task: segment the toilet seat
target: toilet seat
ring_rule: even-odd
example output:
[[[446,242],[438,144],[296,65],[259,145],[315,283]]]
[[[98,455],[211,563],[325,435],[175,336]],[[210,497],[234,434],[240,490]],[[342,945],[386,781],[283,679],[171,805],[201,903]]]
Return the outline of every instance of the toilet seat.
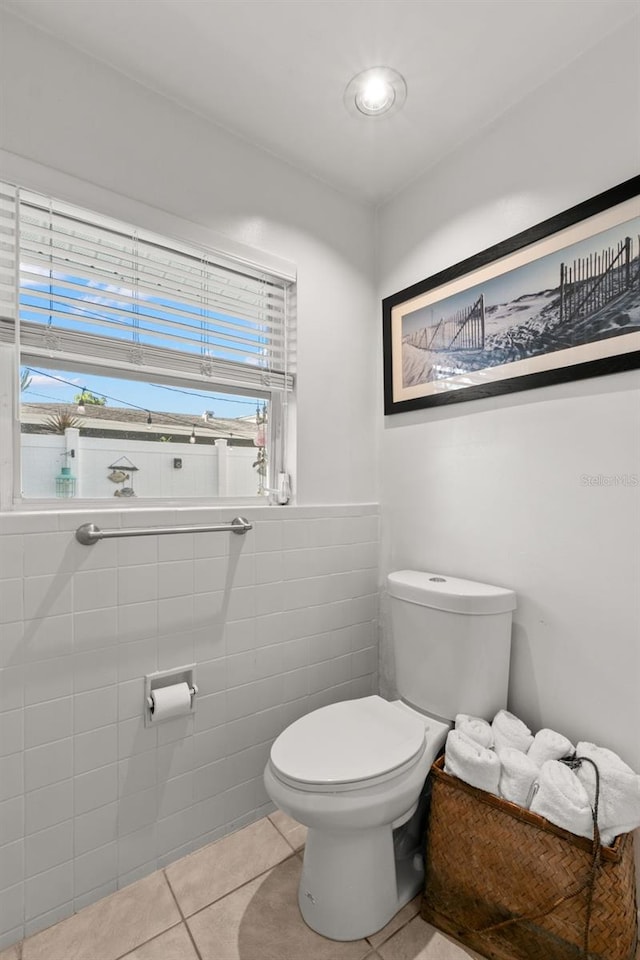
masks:
[[[425,751],[427,725],[422,718],[376,696],[333,704],[316,710],[294,722],[276,739],[271,751],[271,765],[274,775],[297,790],[342,792],[373,785],[399,775],[416,764]]]

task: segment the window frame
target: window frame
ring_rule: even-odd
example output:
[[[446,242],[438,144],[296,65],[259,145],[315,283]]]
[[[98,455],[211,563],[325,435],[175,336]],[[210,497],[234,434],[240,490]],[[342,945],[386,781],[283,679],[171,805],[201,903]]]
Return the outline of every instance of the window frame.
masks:
[[[85,363],[66,355],[44,357],[19,348],[19,301],[16,320],[17,336],[13,342],[0,342],[0,510],[17,512],[99,510],[183,508],[225,508],[231,505],[267,506],[276,502],[273,492],[266,497],[152,497],[121,499],[74,498],[66,501],[56,498],[24,498],[21,489],[20,370],[22,366],[39,364],[54,369],[80,369],[85,373],[143,381],[149,377],[156,381],[206,392],[232,394],[239,391],[208,377],[197,378],[174,371],[162,373],[155,369],[146,376],[144,366],[131,370],[97,354]],[[32,178],[22,188],[28,191],[56,197],[62,202],[84,209],[96,216],[136,223],[141,230],[152,232],[171,243],[198,246],[227,264],[232,261],[236,268],[264,272],[285,283],[285,333],[295,340],[295,310],[297,271],[293,263],[217,235],[206,228],[97,188],[92,199],[83,196],[84,190],[69,187],[86,187],[55,171],[39,168],[40,176]],[[265,485],[270,492],[275,490],[278,473],[292,474],[290,463],[295,407],[295,390],[258,389],[248,386],[244,394],[267,400],[269,404],[269,466]],[[5,177],[4,182],[22,184],[26,177]],[[16,289],[19,298],[19,254],[16,258]],[[133,208],[123,216],[123,203]]]

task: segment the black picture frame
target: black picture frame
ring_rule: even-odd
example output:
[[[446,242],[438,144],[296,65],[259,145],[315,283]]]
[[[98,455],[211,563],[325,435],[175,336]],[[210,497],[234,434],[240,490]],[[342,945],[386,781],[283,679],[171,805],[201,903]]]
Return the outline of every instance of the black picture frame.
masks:
[[[488,397],[632,369],[640,367],[640,174],[383,300],[384,415]],[[548,285],[555,268],[558,285]]]

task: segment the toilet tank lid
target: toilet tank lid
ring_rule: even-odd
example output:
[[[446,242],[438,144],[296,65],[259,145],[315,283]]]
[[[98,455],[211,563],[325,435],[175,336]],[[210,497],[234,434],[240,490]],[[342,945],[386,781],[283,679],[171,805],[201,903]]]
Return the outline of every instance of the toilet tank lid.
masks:
[[[505,613],[516,608],[516,595],[512,590],[487,584],[424,571],[403,570],[389,574],[387,580],[389,593],[392,597],[435,609],[463,614],[482,615]]]

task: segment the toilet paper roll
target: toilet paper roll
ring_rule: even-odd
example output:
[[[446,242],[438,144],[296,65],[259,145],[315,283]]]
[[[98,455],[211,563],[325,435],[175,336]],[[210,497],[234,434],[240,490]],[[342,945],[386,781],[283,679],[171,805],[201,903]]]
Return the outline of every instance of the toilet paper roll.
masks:
[[[152,723],[191,713],[191,691],[189,685],[185,682],[180,683],[158,688],[151,691],[151,697],[153,704],[151,715]]]

